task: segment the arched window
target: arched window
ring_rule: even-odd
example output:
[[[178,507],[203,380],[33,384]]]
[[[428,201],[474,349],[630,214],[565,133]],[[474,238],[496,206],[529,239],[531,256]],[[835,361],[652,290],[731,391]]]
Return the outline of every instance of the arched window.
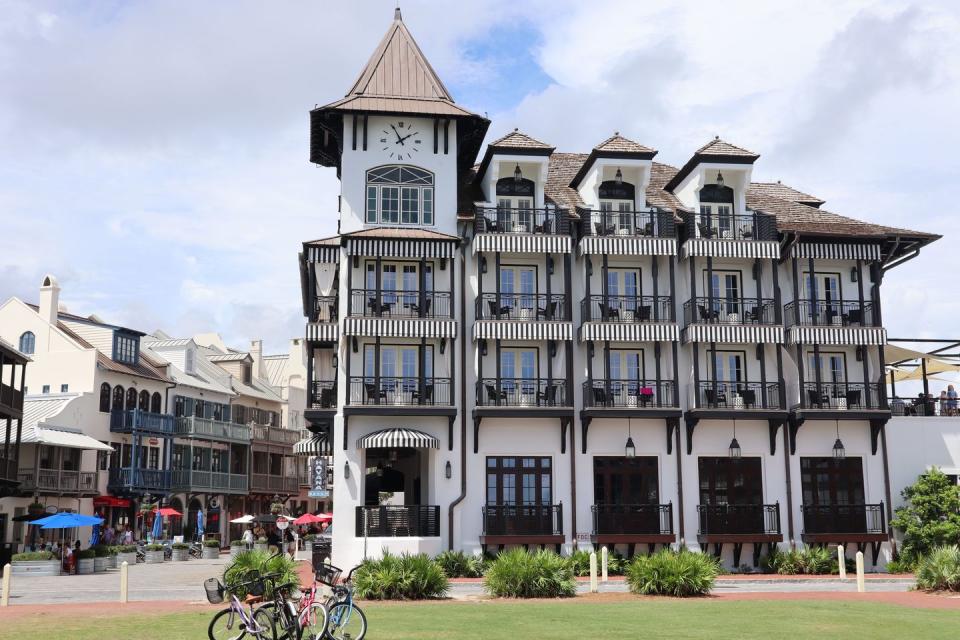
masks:
[[[103,382],[100,388],[99,411],[108,413],[111,408],[111,389],[109,383]]]
[[[118,385],[113,388],[113,398],[112,409],[122,411],[124,408],[124,395],[125,389],[120,385]]]
[[[137,390],[132,387],[127,390],[126,399],[126,410],[133,410],[137,408],[138,394]]]
[[[434,225],[434,178],[431,172],[412,166],[391,165],[370,169],[367,173],[366,223],[374,224]]]
[[[34,333],[27,331],[20,336],[19,343],[19,348],[20,352],[27,355],[31,355],[35,353],[35,337]]]
[[[705,184],[699,192],[699,199],[701,203],[734,203],[734,192],[731,187],[714,184]]]
[[[747,228],[739,229],[734,217],[734,190],[728,186],[716,184],[705,184],[699,192],[700,208],[700,220],[698,227],[701,237],[739,237],[745,233]],[[752,236],[752,227],[750,231]]]
[[[150,393],[146,390],[142,390],[139,395],[139,404],[138,408],[143,412],[149,411],[150,399]]]
[[[151,401],[150,412],[158,414],[162,412],[162,397],[158,392],[154,392],[152,396]]]

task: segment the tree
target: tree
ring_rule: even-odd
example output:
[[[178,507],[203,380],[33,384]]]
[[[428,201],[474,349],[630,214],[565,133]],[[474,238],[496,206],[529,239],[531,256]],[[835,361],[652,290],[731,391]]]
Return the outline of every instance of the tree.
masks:
[[[897,509],[891,523],[903,536],[902,559],[912,565],[936,547],[944,545],[955,545],[960,543],[960,487],[937,468],[933,469],[919,476],[916,482],[903,490],[901,495],[907,503]]]

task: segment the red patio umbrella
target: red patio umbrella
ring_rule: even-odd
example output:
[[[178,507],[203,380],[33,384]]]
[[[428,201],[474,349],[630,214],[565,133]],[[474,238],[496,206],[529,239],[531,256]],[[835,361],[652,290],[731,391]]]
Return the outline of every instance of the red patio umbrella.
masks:
[[[293,524],[298,525],[305,525],[329,521],[333,518],[328,514],[322,514],[316,515],[308,513],[299,517],[293,521]]]
[[[155,509],[154,513],[164,517],[182,517],[182,514],[174,509],[167,507],[162,507],[164,508]]]

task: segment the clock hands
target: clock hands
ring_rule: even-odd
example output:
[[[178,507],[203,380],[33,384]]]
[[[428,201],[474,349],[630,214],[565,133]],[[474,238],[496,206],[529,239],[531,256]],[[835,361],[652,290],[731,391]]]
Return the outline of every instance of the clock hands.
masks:
[[[403,144],[403,141],[418,133],[419,132],[414,132],[412,133],[407,135],[400,139],[401,144]]]
[[[404,146],[404,142],[405,138],[401,138],[399,133],[396,128],[392,123],[391,125],[390,125],[394,132],[397,137],[397,142]]]

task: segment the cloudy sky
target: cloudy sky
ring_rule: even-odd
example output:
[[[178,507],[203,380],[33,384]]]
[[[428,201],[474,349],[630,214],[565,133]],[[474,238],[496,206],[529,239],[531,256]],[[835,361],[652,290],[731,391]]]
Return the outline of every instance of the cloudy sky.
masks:
[[[97,314],[116,323],[181,335],[218,329],[234,345],[259,336],[275,351],[303,330],[296,257],[300,242],[334,231],[338,188],[334,172],[308,163],[308,110],[342,96],[391,22],[394,2],[32,1],[0,1],[0,299],[13,294],[33,302],[43,273],[57,274],[70,312]],[[960,335],[955,252],[959,221],[954,193],[960,183],[960,3],[867,1],[689,2],[473,0],[469,2],[403,1],[404,20],[459,103],[492,118],[491,138],[517,127],[566,151],[585,151],[617,130],[660,151],[658,160],[679,165],[714,134],[762,154],[753,174],[756,180],[781,180],[827,200],[826,208],[853,217],[941,233],[946,237],[885,279],[885,321],[892,336]]]

